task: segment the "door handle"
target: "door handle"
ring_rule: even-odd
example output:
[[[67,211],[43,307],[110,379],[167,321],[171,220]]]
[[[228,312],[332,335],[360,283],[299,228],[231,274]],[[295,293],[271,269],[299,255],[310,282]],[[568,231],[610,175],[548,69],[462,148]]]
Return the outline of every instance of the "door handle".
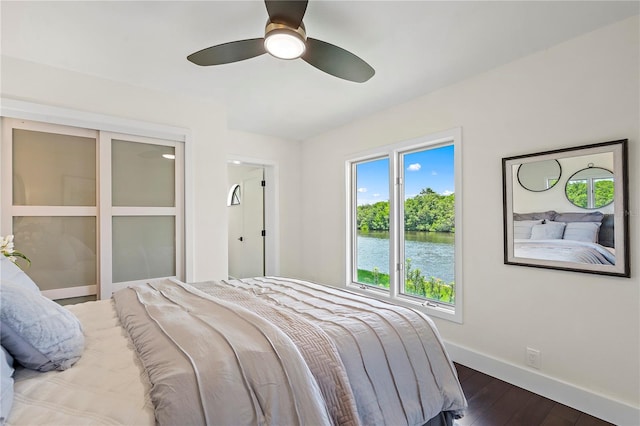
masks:
[[[242,236],[237,239],[242,242],[243,241],[243,237]]]

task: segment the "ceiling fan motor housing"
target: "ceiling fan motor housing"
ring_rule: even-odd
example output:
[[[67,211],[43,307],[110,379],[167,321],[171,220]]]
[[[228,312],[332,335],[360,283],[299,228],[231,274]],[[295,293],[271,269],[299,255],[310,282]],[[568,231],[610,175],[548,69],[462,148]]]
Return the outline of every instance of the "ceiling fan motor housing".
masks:
[[[306,46],[306,33],[303,23],[296,29],[286,24],[268,21],[265,28],[264,46],[268,53],[280,59],[297,59],[305,52]]]

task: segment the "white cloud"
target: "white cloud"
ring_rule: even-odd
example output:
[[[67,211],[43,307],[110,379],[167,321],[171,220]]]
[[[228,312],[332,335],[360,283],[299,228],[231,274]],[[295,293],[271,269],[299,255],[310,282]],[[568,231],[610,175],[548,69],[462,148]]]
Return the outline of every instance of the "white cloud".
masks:
[[[438,174],[435,170],[431,172],[431,175],[434,176],[438,175]]]
[[[413,163],[415,164],[410,164],[407,169],[407,170],[412,171],[419,171],[421,169],[421,165],[418,163]]]
[[[373,193],[373,197],[377,197],[375,198],[380,197],[380,194],[379,193],[375,193],[374,195]]]
[[[361,187],[363,188],[358,188],[358,190],[356,190],[360,193],[365,193],[367,192],[367,188]]]
[[[442,192],[441,195],[447,196],[453,194],[454,192],[455,191],[446,190]]]

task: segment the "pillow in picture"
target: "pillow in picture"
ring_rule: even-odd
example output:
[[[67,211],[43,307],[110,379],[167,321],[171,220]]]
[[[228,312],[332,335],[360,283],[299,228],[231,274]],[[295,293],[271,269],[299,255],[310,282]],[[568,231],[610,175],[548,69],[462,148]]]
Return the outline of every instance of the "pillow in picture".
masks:
[[[13,375],[14,371],[13,364],[13,359],[3,346],[0,352],[0,370],[1,376],[0,399],[0,425],[5,424],[13,403],[14,395],[14,391],[13,386],[14,382]]]
[[[615,248],[615,218],[614,214],[605,214],[603,219],[601,225],[598,235],[598,243],[606,247]]]
[[[531,235],[531,239],[538,240],[558,239],[562,239],[566,224],[563,222],[547,221],[543,224],[533,226]]]
[[[514,221],[513,225],[514,231],[514,239],[530,239],[532,231],[533,226],[542,224],[544,220],[540,219],[541,220],[520,220]]]
[[[599,211],[585,213],[581,212],[558,213],[554,219],[555,221],[568,223],[571,222],[596,222],[601,223],[604,217],[603,213]]]
[[[531,220],[554,220],[557,213],[552,210],[544,212],[522,213],[514,213],[513,216],[514,220],[518,221]]]
[[[80,322],[71,312],[37,292],[13,281],[3,280],[0,284],[0,297],[2,301],[0,308],[0,339],[2,344],[18,363],[28,368],[40,371],[64,370],[72,366],[80,357],[84,348],[84,337]]]
[[[596,243],[598,242],[598,234],[601,223],[597,222],[570,222],[572,223],[567,223],[564,234],[563,239],[568,240]]]

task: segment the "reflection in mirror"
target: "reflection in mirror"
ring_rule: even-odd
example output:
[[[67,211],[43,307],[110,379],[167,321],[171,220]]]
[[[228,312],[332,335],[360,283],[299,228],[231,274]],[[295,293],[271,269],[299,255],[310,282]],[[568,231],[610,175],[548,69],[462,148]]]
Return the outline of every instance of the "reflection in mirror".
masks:
[[[567,182],[565,188],[565,193],[568,200],[576,206],[586,209],[593,209],[605,207],[614,201],[614,174],[609,170],[599,167],[594,167],[591,162],[588,167],[577,172],[570,177]]]
[[[507,264],[630,277],[629,250],[627,140],[614,141],[511,157],[502,159],[503,164],[504,260]],[[556,180],[550,172],[554,170],[558,174]]]
[[[518,181],[522,187],[530,191],[538,192],[545,191],[556,185],[560,178],[562,170],[560,163],[556,160],[548,160],[544,161],[536,161],[534,162],[521,164],[518,168],[517,175]]]

